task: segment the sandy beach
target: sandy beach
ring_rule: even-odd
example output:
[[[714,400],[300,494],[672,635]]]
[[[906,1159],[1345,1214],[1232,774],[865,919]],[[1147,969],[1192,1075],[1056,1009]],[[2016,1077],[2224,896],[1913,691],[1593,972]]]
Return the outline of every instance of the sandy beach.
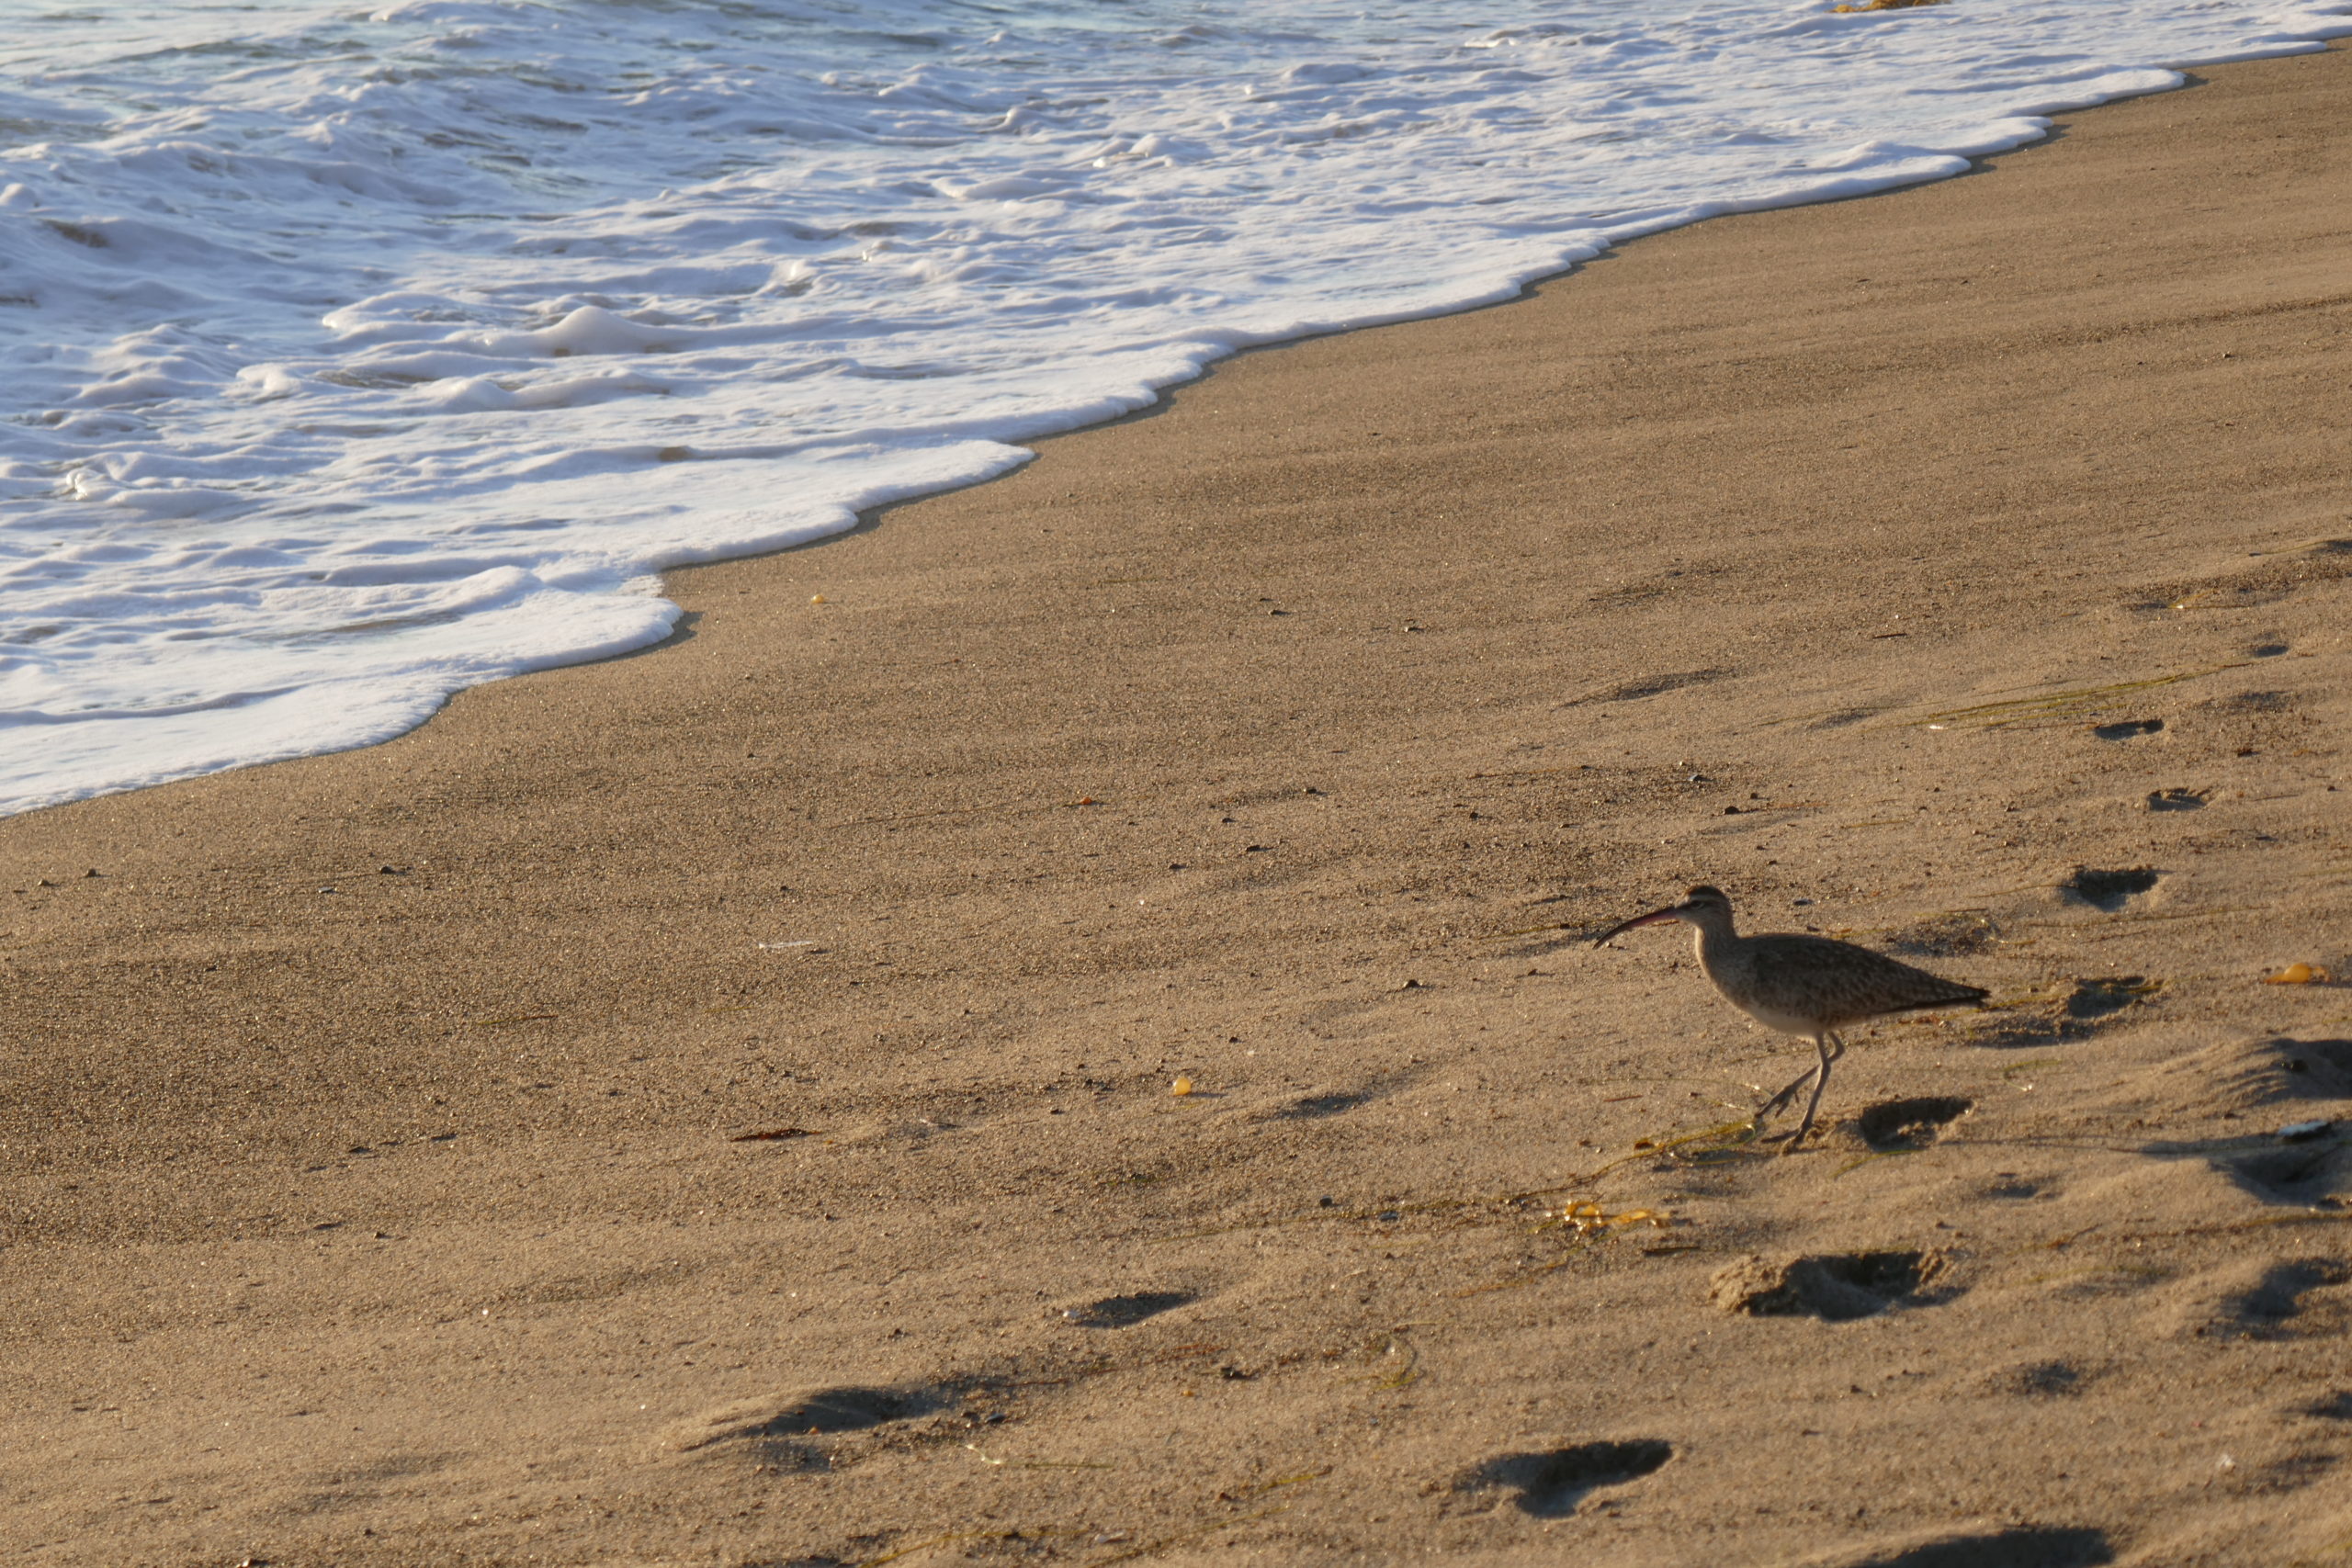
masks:
[[[680,636],[637,656],[471,690],[403,739],[0,820],[0,1318],[7,1341],[0,1561],[46,1564],[761,1564],[1464,1562],[1999,1568],[2340,1562],[2352,1540],[2352,529],[2343,414],[2352,392],[2352,60],[2341,51],[2212,69],[2192,88],[2070,116],[2050,140],[1946,183],[1860,200],[1723,219],[1636,243],[1505,307],[1243,355],[1143,416],[1051,441],[1015,476],[890,511],[821,547],[676,574]],[[1700,881],[1726,888],[1748,926],[1838,934],[1992,990],[1994,1005],[1861,1031],[1830,1086],[1818,1140],[1781,1159],[1735,1130],[1812,1048],[1752,1028],[1708,988],[1679,929],[1579,941]]]

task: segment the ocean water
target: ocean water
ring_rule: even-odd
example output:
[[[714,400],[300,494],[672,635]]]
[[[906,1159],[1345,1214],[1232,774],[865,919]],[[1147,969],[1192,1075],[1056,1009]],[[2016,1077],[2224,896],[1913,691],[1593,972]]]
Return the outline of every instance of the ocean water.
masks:
[[[1709,216],[1932,180],[2039,135],[2051,114],[2178,84],[2177,67],[2297,51],[2352,31],[2351,5],[2267,0],[1971,0],[1864,15],[1770,0],[508,0],[0,3],[0,813],[398,735],[463,686],[658,641],[676,617],[655,576],[662,568],[809,541],[851,526],[860,509],[1001,473],[1027,459],[1021,441],[1130,411],[1239,346],[1492,302],[1623,239]]]

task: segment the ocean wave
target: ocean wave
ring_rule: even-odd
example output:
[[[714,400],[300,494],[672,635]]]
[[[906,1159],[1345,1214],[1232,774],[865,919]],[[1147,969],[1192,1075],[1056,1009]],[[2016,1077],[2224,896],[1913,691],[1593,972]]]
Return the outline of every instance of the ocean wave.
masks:
[[[1241,346],[1492,302],[1632,236],[1709,216],[1917,184],[2041,134],[2051,114],[2177,84],[2185,65],[2295,51],[2352,29],[2336,6],[2000,0],[1841,16],[1823,3],[1506,4],[1045,4],[1007,11],[956,0],[616,3],[422,0],[359,14],[315,0],[272,0],[232,12],[188,2],[108,18],[61,10],[20,28],[0,117],[0,812],[396,735],[463,685],[648,644],[675,621],[651,574],[666,567],[807,542],[854,525],[860,510],[997,474],[1026,459],[1020,442],[1130,411]]]

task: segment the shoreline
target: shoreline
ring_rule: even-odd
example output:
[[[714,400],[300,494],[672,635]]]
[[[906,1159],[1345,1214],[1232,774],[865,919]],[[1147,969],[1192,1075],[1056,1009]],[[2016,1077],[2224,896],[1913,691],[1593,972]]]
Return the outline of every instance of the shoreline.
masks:
[[[492,552],[495,568],[526,572],[541,596],[526,624],[481,633],[469,646],[382,639],[399,625],[413,630],[483,612],[437,604],[432,557],[416,558],[424,574],[399,591],[426,598],[401,611],[355,604],[345,617],[365,635],[343,637],[352,627],[255,623],[228,688],[220,671],[182,671],[174,698],[147,712],[140,677],[117,689],[119,671],[102,660],[84,666],[74,682],[85,699],[112,690],[106,711],[51,714],[17,728],[22,773],[0,769],[0,816],[254,765],[384,743],[446,706],[452,682],[477,683],[595,661],[664,642],[675,611],[666,599],[649,604],[626,584],[663,575],[683,566],[751,558],[830,541],[857,527],[855,518],[990,480],[1030,461],[1035,443],[1144,412],[1234,355],[1323,336],[1473,311],[1520,299],[1633,241],[1724,216],[1863,197],[1962,175],[2035,143],[2056,117],[2176,88],[2193,79],[2190,67],[2099,67],[2097,75],[2051,84],[2021,111],[1989,105],[1969,127],[1916,128],[1933,146],[1911,146],[1902,128],[1881,128],[1826,164],[1757,177],[1757,190],[1725,196],[1686,188],[1672,171],[1659,171],[1664,184],[1622,201],[1565,192],[1569,212],[1530,220],[1544,237],[1532,259],[1527,225],[1464,247],[1480,259],[1442,284],[1394,281],[1375,299],[1253,296],[1248,290],[1220,305],[1221,319],[1159,323],[1164,337],[1139,319],[1115,338],[1067,355],[1055,381],[1057,408],[960,442],[934,433],[932,445],[909,446],[925,418],[915,404],[876,414],[862,440],[849,434],[810,440],[833,452],[889,450],[888,472],[823,481],[778,510],[743,513],[726,502],[746,488],[792,486],[811,479],[773,451],[763,472],[707,468],[707,461],[738,464],[721,437],[704,446],[616,438],[668,477],[674,493],[658,510],[702,520],[616,558],[592,549],[585,558],[548,543],[562,536],[537,536],[538,547]],[[554,352],[598,355],[618,344],[641,346],[642,329],[603,313],[544,330],[565,341]],[[2225,63],[2325,50],[2324,39],[2274,36]],[[271,671],[265,649],[288,636],[311,649],[306,667]],[[105,626],[101,644],[153,641],[159,628],[136,617]],[[1153,367],[1129,367],[1098,386],[1087,368],[1160,348]],[[354,565],[391,574],[400,563],[369,556],[363,535],[344,542],[358,551],[334,573]],[[650,470],[610,475],[615,486],[645,483]],[[78,636],[90,631],[69,605],[58,612]],[[478,586],[481,562],[471,561],[455,582]],[[501,506],[530,508],[528,490],[518,490]],[[956,428],[969,422],[956,410],[933,411]],[[1840,28],[1903,25],[1855,17]],[[1280,297],[1292,313],[1265,315],[1269,300]],[[501,400],[508,390],[480,381],[482,396]],[[322,703],[321,693],[341,688],[343,704]],[[488,441],[532,440],[527,429]],[[583,572],[604,582],[589,591],[577,581]],[[2136,37],[2135,47],[2161,48],[2155,39]],[[2022,91],[2014,82],[2005,89],[2013,99]]]
[[[0,820],[0,992],[13,1092],[0,1111],[22,1461],[8,1528],[25,1561],[668,1562],[1424,1558],[1883,1564],[1928,1549],[2071,1562],[2279,1562],[2332,1547],[2351,1443],[2324,1371],[2352,1314],[2352,1153],[2275,1129],[2352,1111],[2352,1000],[2339,985],[2264,986],[2296,960],[2345,976],[2352,525],[2327,421],[2352,363],[2340,284],[2352,80],[2338,50],[2210,69],[2205,85],[2088,110],[1974,178],[1710,220],[1611,251],[1518,302],[1233,355],[1138,415],[1039,442],[1036,461],[809,548],[672,573],[690,634],[639,655],[475,687],[399,740]],[[1669,941],[1569,942],[1701,880],[1727,886],[1749,927],[1815,925],[1995,990],[1996,1011],[1876,1030],[1839,1066],[1818,1149],[1788,1160],[1651,1152],[1735,1115],[1810,1052],[1741,1026]],[[1879,1256],[1884,1310],[1847,1321],[1723,1311],[1744,1261]],[[2106,908],[2061,891],[2080,867],[2157,874]],[[1563,1200],[1652,1224],[1563,1224]]]

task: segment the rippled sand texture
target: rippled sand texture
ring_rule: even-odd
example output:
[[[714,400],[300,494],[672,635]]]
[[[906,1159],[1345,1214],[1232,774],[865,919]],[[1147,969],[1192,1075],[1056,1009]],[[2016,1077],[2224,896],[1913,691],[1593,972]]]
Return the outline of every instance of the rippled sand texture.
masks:
[[[1639,243],[1517,305],[1243,356],[1153,416],[1052,442],[1031,468],[812,549],[674,576],[684,635],[656,652],[480,688],[396,743],[30,814],[0,825],[0,1122],[8,1381],[0,1535],[25,1563],[754,1563],[1498,1561],[1623,1564],[2267,1564],[2328,1560],[2352,1505],[2352,844],[2343,223],[2352,197],[2352,75],[2332,53],[2219,69],[2210,85],[2091,112],[1980,175],[1866,201],[1726,219]],[[1832,1080],[1820,1147],[1782,1160],[1707,1135],[1804,1063],[1804,1043],[1755,1033],[1708,993],[1674,932],[1572,942],[1704,879],[1762,925],[1837,932],[1992,990],[1998,1009],[1864,1034]],[[2298,961],[2339,979],[2263,984]]]

